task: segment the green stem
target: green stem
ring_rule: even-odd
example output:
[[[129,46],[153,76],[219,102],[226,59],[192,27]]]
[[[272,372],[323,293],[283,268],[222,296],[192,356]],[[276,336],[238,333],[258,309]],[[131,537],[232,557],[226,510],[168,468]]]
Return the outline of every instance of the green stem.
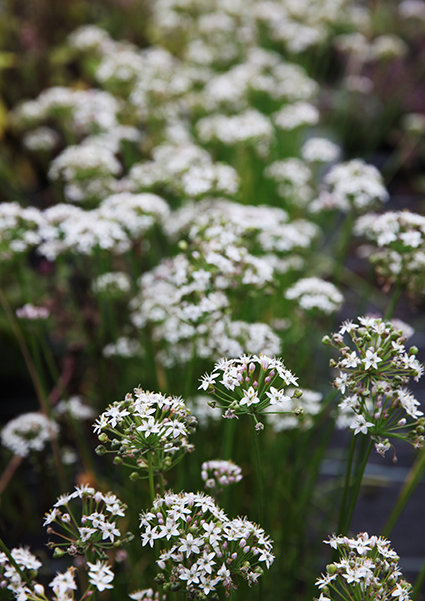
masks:
[[[264,486],[262,466],[261,464],[260,447],[258,439],[259,434],[255,428],[256,422],[254,422],[252,430],[254,437],[255,462],[256,470],[257,484],[259,493],[258,496],[258,506],[259,524],[263,526],[264,518]]]
[[[196,360],[197,354],[196,335],[193,340],[193,344],[190,362],[189,363],[186,378],[184,394],[184,399],[187,400],[191,395],[193,383],[193,379],[194,365]]]
[[[79,422],[72,416],[70,416],[71,427],[74,435],[74,440],[78,449],[82,462],[87,473],[90,473],[91,476],[97,480],[96,472],[96,468],[92,456],[92,450],[88,444],[87,437],[82,435],[81,430],[81,426]]]
[[[353,490],[348,510],[345,519],[343,526],[343,532],[339,532],[338,534],[346,534],[350,526],[360,488],[363,480],[363,476],[372,447],[373,443],[371,438],[368,443],[367,448],[361,463],[359,471],[356,475],[356,479],[354,483]]]
[[[223,458],[228,460],[232,459],[233,448],[234,444],[235,432],[236,431],[235,426],[236,418],[232,419],[226,420],[224,427],[223,454],[222,452]]]
[[[148,471],[149,487],[151,499],[152,503],[153,502],[155,498],[154,473],[151,454],[149,454],[148,459]]]
[[[350,484],[353,461],[357,440],[355,436],[352,436],[347,460],[347,464],[344,483],[344,488],[340,508],[337,530],[338,535],[343,533],[343,525],[345,521],[346,509]]]
[[[42,412],[48,417],[51,413],[51,409],[47,398],[44,393],[42,385],[33,361],[22,334],[7,300],[0,288],[0,303],[4,310],[12,328],[23,356],[39,402]],[[58,444],[56,439],[51,433],[50,440],[60,486],[63,491],[67,489],[65,474],[61,458]]]
[[[339,244],[337,249],[335,253],[336,259],[336,263],[334,271],[334,278],[336,282],[340,282],[345,263],[348,248],[352,233],[354,222],[354,212],[350,211],[346,216],[343,224],[341,237],[339,239]]]
[[[401,296],[402,291],[402,287],[399,282],[396,282],[394,286],[393,292],[388,306],[384,316],[385,321],[391,320],[393,316],[398,302]]]

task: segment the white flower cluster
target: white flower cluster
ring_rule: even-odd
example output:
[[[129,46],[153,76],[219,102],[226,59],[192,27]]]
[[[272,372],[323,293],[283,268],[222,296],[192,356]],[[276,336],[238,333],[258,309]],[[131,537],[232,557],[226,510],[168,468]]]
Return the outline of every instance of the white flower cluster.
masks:
[[[217,112],[219,111],[239,113],[249,109],[253,96],[266,97],[273,102],[289,102],[286,120],[284,113],[286,106],[282,110],[282,129],[293,129],[303,124],[307,125],[317,122],[318,114],[316,107],[305,102],[317,94],[318,88],[317,83],[309,77],[302,67],[284,62],[279,54],[254,45],[247,49],[245,60],[231,67],[225,72],[216,72],[210,77],[202,90],[194,96],[194,107],[201,111]]]
[[[158,47],[146,48],[140,52],[143,66],[142,70],[138,72],[137,77],[129,98],[130,103],[134,108],[139,118],[144,120],[148,119],[163,120],[182,112],[184,105],[184,99],[180,108],[178,103],[186,94],[190,93],[198,78],[198,72],[191,70],[189,66],[179,60],[164,48]]]
[[[84,25],[78,28],[69,35],[67,40],[69,45],[81,52],[87,51],[92,52],[97,49],[102,50],[108,48],[108,46],[112,41],[107,32],[98,26],[89,24],[91,25]]]
[[[299,257],[294,252],[304,252],[310,248],[313,242],[319,236],[319,228],[309,221],[302,219],[290,221],[287,212],[281,208],[264,205],[245,205],[218,198],[212,198],[196,203],[187,203],[180,209],[173,212],[171,217],[164,226],[166,233],[173,239],[180,237],[186,237],[194,241],[215,238],[214,244],[218,246],[220,238],[224,243],[232,241],[236,244],[252,247],[267,255],[260,257],[277,271],[285,272],[285,262],[280,260],[275,254],[290,255],[287,270],[292,269],[291,262]],[[264,265],[264,269],[269,271],[270,267]]]
[[[403,578],[398,562],[399,558],[387,539],[363,532],[353,538],[332,535],[329,540],[324,542],[337,551],[338,559],[326,567],[326,572],[316,581],[316,586],[323,591],[319,601],[342,601],[348,598],[359,599],[378,599],[382,601],[390,601],[394,599],[401,601],[410,601],[411,585]]]
[[[239,188],[239,178],[237,172],[230,165],[214,162],[208,152],[190,141],[185,142],[162,144],[156,147],[152,151],[153,160],[137,163],[133,165],[127,177],[123,181],[128,189],[135,192],[153,189],[165,189],[171,193],[190,198],[198,198],[208,195],[222,194],[228,196],[234,196]]]
[[[143,589],[135,591],[128,596],[134,601],[160,601],[160,596],[158,591],[154,591],[151,587],[147,589]],[[161,598],[161,601],[166,601],[166,596],[164,593]]]
[[[46,126],[40,126],[31,131],[26,133],[23,138],[23,145],[29,150],[33,152],[48,152],[59,146],[60,138],[57,132],[51,128]]]
[[[95,89],[79,90],[59,86],[45,90],[34,100],[24,102],[14,109],[12,116],[13,123],[18,127],[26,128],[34,127],[53,120],[56,127],[62,128],[71,135],[83,136],[88,134],[110,129],[118,124],[117,116],[120,109],[120,103],[115,97],[105,91]]]
[[[340,308],[344,300],[343,296],[335,286],[331,283],[316,277],[301,278],[292,286],[286,290],[285,297],[289,300],[296,300],[299,308],[305,312],[316,312],[327,314],[332,314],[337,312]]]
[[[20,206],[18,202],[6,202],[0,204],[0,256],[2,260],[7,260],[13,258],[13,256],[27,251],[40,243],[41,239],[39,228],[43,221],[41,213],[38,209],[31,207],[25,208]]]
[[[87,210],[75,206],[59,203],[43,211],[33,208],[22,208],[16,203],[0,203],[0,232],[3,243],[0,242],[0,254],[3,259],[11,258],[16,254],[36,248],[40,254],[51,260],[62,254],[73,253],[88,255],[98,250],[108,251],[120,254],[127,251],[156,225],[161,225],[169,215],[168,204],[160,197],[152,193],[134,194],[128,192],[106,196],[97,209]]]
[[[390,196],[384,186],[382,177],[377,169],[372,165],[367,164],[361,159],[353,159],[353,160],[333,166],[325,176],[323,183],[324,187],[319,196],[311,205],[311,210],[315,212],[337,209],[344,212],[354,211],[359,212],[364,212],[376,205],[386,202]]]
[[[242,480],[242,471],[240,467],[230,460],[208,460],[210,461],[203,462],[201,468],[201,476],[206,488],[210,489],[215,494],[231,484],[236,483]]]
[[[403,0],[398,7],[398,11],[400,16],[405,19],[410,19],[419,20],[420,22],[425,21],[425,7],[423,3],[419,0]]]
[[[49,440],[57,437],[59,430],[57,423],[43,414],[38,412],[30,412],[22,414],[8,422],[1,431],[1,441],[3,445],[17,455],[24,457],[28,456],[33,451],[39,451],[43,450]]]
[[[345,0],[308,1],[304,0],[287,0],[283,3],[278,0],[234,0],[230,2],[219,0],[208,3],[197,1],[184,2],[180,0],[157,0],[153,9],[153,19],[162,35],[163,44],[166,44],[168,38],[187,41],[185,59],[204,65],[218,65],[222,68],[246,55],[249,49],[259,43],[262,36],[266,35],[274,46],[284,47],[285,51],[294,54],[303,52],[324,43],[338,25],[346,25],[350,18],[351,4]]]
[[[301,155],[303,159],[309,163],[332,163],[340,158],[341,150],[339,146],[327,138],[317,137],[310,137],[303,145],[301,149]]]
[[[260,22],[265,25],[271,38],[276,42],[284,45],[288,52],[297,54],[324,43],[327,38],[332,31],[332,27],[340,23],[341,18],[344,14],[344,24],[346,25],[350,4],[345,0],[308,1],[304,0],[287,0],[283,3],[275,0],[265,0],[254,4],[254,13]]]
[[[93,192],[106,194],[112,190],[113,177],[118,175],[121,171],[121,165],[112,150],[107,147],[100,147],[96,144],[84,143],[78,145],[66,147],[51,163],[48,174],[51,180],[62,180],[65,184],[65,194],[70,202],[82,202],[91,196]],[[87,188],[87,184],[91,184],[95,182],[91,187]],[[95,191],[92,186],[96,186]]]
[[[112,582],[114,578],[114,574],[110,566],[104,561],[99,560],[94,563],[88,562],[87,563],[89,569],[88,574],[90,584],[96,587],[96,588],[100,593],[104,590],[113,588]]]
[[[380,214],[368,213],[357,220],[355,226],[355,233],[364,237],[374,245],[368,249],[368,254],[380,277],[391,284],[398,283],[406,286],[412,293],[423,294],[425,290],[425,279],[424,275],[425,261],[425,217],[419,214],[404,210],[406,211],[391,211]]]
[[[229,519],[210,496],[200,493],[177,493],[168,492],[162,497],[157,497],[151,509],[140,516],[140,527],[143,546],[162,546],[157,563],[161,571],[164,591],[181,589],[198,600],[222,587],[226,593],[237,589],[239,582],[245,580],[251,585],[255,583],[263,572],[260,563],[268,569],[273,562],[272,543],[262,528],[244,518]]]
[[[87,485],[76,486],[75,492],[62,494],[56,502],[51,510],[45,514],[44,524],[47,528],[47,532],[54,535],[57,539],[49,542],[49,547],[55,549],[55,556],[60,557],[66,553],[72,556],[85,554],[89,551],[102,559],[106,550],[117,548],[132,538],[132,534],[128,533],[124,535],[119,530],[116,520],[124,517],[127,506],[115,495],[111,492],[103,493]]]
[[[112,357],[131,358],[144,356],[144,350],[139,340],[131,338],[127,336],[119,336],[114,341],[109,343],[104,347],[102,352],[103,356],[107,358]]]
[[[196,427],[196,420],[190,413],[182,399],[178,397],[166,396],[160,393],[147,392],[135,387],[134,394],[128,393],[123,401],[113,403],[99,417],[96,421],[93,428],[102,445],[96,449],[99,454],[110,452],[116,454],[115,463],[122,464],[137,470],[145,470],[149,467],[157,472],[167,470],[174,466],[182,457],[184,453],[192,451],[194,446],[187,440]]]
[[[282,359],[261,354],[259,355],[243,355],[236,359],[221,359],[216,363],[212,372],[203,376],[199,388],[213,394],[219,407],[226,412],[222,415],[227,418],[237,417],[238,414],[248,414],[252,416],[258,429],[262,429],[257,418],[268,409],[278,412],[286,411],[289,398],[286,389],[290,385],[298,387],[297,378],[286,367]],[[292,391],[292,397],[299,397],[299,391]]]
[[[305,207],[313,200],[314,192],[312,185],[312,172],[308,165],[300,159],[296,158],[287,159],[276,161],[267,166],[264,172],[265,176],[271,179],[278,184],[277,191],[279,196],[283,198],[290,205],[301,206]]]
[[[26,304],[16,310],[16,316],[20,319],[31,321],[45,320],[49,317],[50,313],[49,309],[43,306],[36,306],[30,303],[26,303]]]
[[[45,593],[44,586],[36,581],[37,573],[42,564],[28,549],[20,547],[11,549],[11,559],[4,553],[0,552],[0,574],[2,578],[2,585],[12,592],[16,601],[22,601],[29,599],[36,601],[47,601],[48,597]],[[49,584],[54,596],[52,601],[73,601],[78,587],[75,578],[76,567],[70,567],[64,572],[58,572]],[[114,577],[112,570],[106,562],[100,560],[95,563],[87,562],[89,581],[89,587],[85,594],[92,594],[94,586],[99,592],[113,587],[111,583]]]
[[[379,318],[359,317],[357,323],[350,321],[344,322],[337,333],[325,338],[324,342],[330,344],[341,354],[337,361],[331,360],[330,365],[340,371],[333,384],[341,394],[346,395],[339,405],[341,412],[339,423],[350,427],[356,434],[370,434],[379,453],[384,454],[390,447],[388,437],[404,438],[417,446],[423,445],[423,412],[418,409],[420,404],[405,386],[412,377],[418,382],[424,371],[423,365],[414,357],[417,350],[414,346],[408,352],[404,345],[406,340],[401,331],[397,331],[391,322],[386,322]]]
[[[131,287],[130,276],[124,272],[119,272],[107,272],[100,275],[95,279],[92,285],[92,289],[95,294],[102,295],[112,296],[124,294],[129,292]]]
[[[60,417],[69,416],[73,420],[81,420],[90,419],[94,417],[94,410],[90,406],[86,404],[82,401],[81,397],[75,395],[65,400],[61,400],[55,405],[54,410],[55,414]]]
[[[337,35],[334,41],[336,47],[342,52],[353,55],[358,63],[368,63],[376,61],[382,61],[402,57],[407,53],[408,47],[402,38],[393,34],[385,34],[379,35],[372,39],[365,35],[359,32]]]
[[[248,144],[252,145],[254,151],[261,156],[266,156],[273,139],[273,128],[271,122],[265,115],[254,109],[250,109],[240,114],[231,116],[220,114],[205,117],[199,120],[196,125],[197,132],[201,141],[205,143],[217,141],[227,146],[233,146],[243,143],[245,147]]]
[[[288,214],[281,208],[264,205],[244,205],[221,198],[208,198],[202,201],[185,203],[181,208],[174,211],[171,218],[167,221],[164,227],[165,232],[174,240],[186,236],[190,239],[196,239],[204,232],[209,238],[208,228],[211,228],[211,234],[222,228],[224,237],[227,229],[231,229],[233,234],[239,236],[258,235],[263,232],[267,235],[272,230],[285,227],[289,219]],[[238,240],[235,235],[234,240]]]
[[[257,257],[248,252],[245,241],[239,231],[245,226],[248,233],[257,215],[256,230],[262,227],[260,217],[263,213],[268,223],[273,222],[273,215],[285,220],[286,214],[277,210],[249,207],[245,208],[223,201],[215,203],[207,201],[200,206],[205,210],[198,214],[195,205],[177,212],[175,219],[170,219],[166,227],[171,236],[188,229],[189,243],[183,242],[186,251],[170,259],[162,261],[156,268],[144,274],[140,280],[141,292],[130,303],[132,324],[138,329],[150,323],[153,328],[153,338],[164,346],[166,355],[161,354],[161,360],[168,365],[187,360],[193,353],[194,339],[198,356],[207,358],[223,354],[234,356],[242,353],[249,343],[253,351],[279,352],[280,345],[277,337],[269,326],[259,323],[250,324],[233,320],[231,315],[233,298],[240,288],[261,289],[272,282],[273,269],[267,257]],[[248,223],[238,226],[238,215],[248,217]],[[280,230],[277,224],[275,231]],[[226,215],[232,220],[228,222]]]
[[[2,586],[6,588],[13,593],[14,598],[18,601],[28,598],[33,593],[30,581],[25,579],[29,573],[36,574],[38,570],[42,565],[35,555],[30,552],[28,548],[20,547],[15,547],[10,552],[13,562],[9,559],[5,553],[0,552],[0,573],[2,581]]]
[[[300,127],[317,125],[319,121],[319,111],[313,104],[303,101],[299,101],[287,105],[281,108],[278,112],[273,115],[273,120],[278,129],[287,131],[291,131]]]

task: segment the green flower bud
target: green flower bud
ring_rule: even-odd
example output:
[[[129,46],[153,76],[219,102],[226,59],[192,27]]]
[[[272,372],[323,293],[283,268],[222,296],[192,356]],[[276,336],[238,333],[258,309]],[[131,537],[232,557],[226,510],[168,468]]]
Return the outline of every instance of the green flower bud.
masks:
[[[329,564],[326,566],[326,570],[329,574],[333,574],[337,572],[337,566],[334,564]]]

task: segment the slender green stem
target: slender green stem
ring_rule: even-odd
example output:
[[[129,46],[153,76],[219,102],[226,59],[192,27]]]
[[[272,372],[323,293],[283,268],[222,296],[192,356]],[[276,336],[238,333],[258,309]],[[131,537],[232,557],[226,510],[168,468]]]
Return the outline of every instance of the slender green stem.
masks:
[[[352,468],[355,451],[357,440],[355,436],[352,436],[347,461],[344,484],[344,488],[340,508],[337,530],[338,535],[343,533],[343,525],[345,521],[346,509],[350,485]]]
[[[384,320],[391,320],[394,314],[396,307],[401,296],[402,291],[402,287],[399,282],[396,282],[394,286],[392,295],[388,306],[384,316]]]
[[[223,452],[222,455],[224,459],[232,459],[233,448],[236,429],[235,426],[236,418],[233,419],[225,420],[226,422],[224,426]]]
[[[0,303],[4,310],[14,333],[23,356],[39,402],[42,412],[48,417],[51,413],[51,409],[33,361],[23,336],[10,307],[6,297],[0,288]],[[51,433],[50,440],[59,481],[62,491],[67,489],[65,474],[61,458],[58,444],[56,439]]]
[[[336,263],[334,271],[334,278],[338,283],[341,279],[341,276],[343,271],[347,253],[348,248],[352,234],[353,227],[354,223],[354,212],[350,211],[346,216],[342,228],[342,233],[339,239],[339,243],[335,253],[336,259]]]
[[[186,401],[191,395],[193,384],[193,378],[194,366],[196,361],[197,355],[197,344],[196,337],[194,337],[192,350],[191,357],[188,367],[185,384],[184,395]]]
[[[258,509],[259,523],[262,525],[264,521],[264,485],[262,467],[260,451],[260,447],[258,438],[259,434],[255,428],[255,423],[254,421],[252,430],[254,439],[255,462],[256,468],[257,483],[258,489]]]
[[[345,519],[343,526],[343,531],[337,534],[346,534],[350,526],[360,488],[363,480],[363,476],[372,447],[373,443],[371,439],[370,439],[367,446],[366,452],[365,452],[358,472],[355,476],[356,479],[354,483],[349,506],[346,514]]]
[[[93,459],[92,455],[93,449],[91,449],[88,443],[87,437],[82,435],[81,430],[81,426],[79,422],[72,416],[68,417],[70,419],[72,431],[74,435],[74,440],[78,449],[80,456],[85,469],[93,478],[97,480],[96,472],[96,468]]]
[[[153,502],[155,498],[154,473],[151,454],[149,454],[148,457],[148,471],[149,487],[151,499],[152,503]]]

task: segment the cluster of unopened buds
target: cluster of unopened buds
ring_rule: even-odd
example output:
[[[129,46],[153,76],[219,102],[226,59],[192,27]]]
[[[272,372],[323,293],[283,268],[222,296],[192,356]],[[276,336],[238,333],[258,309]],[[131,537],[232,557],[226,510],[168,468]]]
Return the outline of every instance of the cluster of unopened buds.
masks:
[[[403,578],[398,564],[399,558],[395,551],[390,547],[390,542],[382,537],[370,536],[366,532],[358,534],[355,539],[344,536],[331,536],[327,542],[339,555],[336,561],[326,566],[326,572],[315,583],[322,592],[318,601],[334,601],[350,599],[361,599],[365,601],[389,601],[395,599],[399,601],[410,601],[411,585]]]
[[[404,344],[407,338],[394,325],[379,318],[367,317],[358,317],[358,323],[345,321],[338,332],[324,338],[324,343],[329,344],[339,351],[338,361],[331,359],[330,366],[339,370],[333,384],[344,397],[340,405],[339,421],[348,425],[357,434],[370,434],[379,453],[383,455],[391,448],[389,437],[407,440],[416,447],[422,446],[424,442],[425,420],[415,397],[405,386],[412,377],[417,382],[423,374],[424,368],[416,358],[417,348],[412,346],[408,351]]]
[[[154,472],[162,472],[171,468],[181,459],[185,452],[193,451],[193,445],[188,442],[188,437],[194,430],[196,426],[196,418],[191,415],[190,411],[180,397],[173,397],[136,388],[133,395],[129,392],[123,401],[113,403],[99,416],[94,425],[94,430],[102,444],[95,449],[99,455],[109,452],[116,453],[114,463],[125,465],[136,470],[129,476],[133,479],[140,477],[140,471],[152,470]]]
[[[74,492],[61,495],[53,507],[45,516],[44,524],[49,534],[55,536],[56,540],[49,542],[49,547],[54,549],[54,557],[61,557],[67,553],[72,556],[89,554],[90,558],[94,555],[104,560],[106,551],[119,547],[133,538],[132,533],[121,534],[117,524],[116,520],[125,516],[126,505],[112,493],[102,493],[87,485],[83,485],[75,488]]]
[[[216,494],[229,485],[241,481],[242,477],[242,471],[240,467],[231,461],[227,460],[211,460],[209,461],[203,462],[202,467],[201,476],[206,488],[210,489],[211,492]]]
[[[257,430],[261,430],[265,426],[257,418],[264,413],[276,412],[280,413],[287,411],[287,403],[289,397],[284,389],[289,386],[298,387],[297,379],[291,371],[287,369],[282,359],[263,355],[243,355],[236,359],[221,359],[216,363],[213,372],[203,375],[199,388],[215,396],[214,404],[224,411],[223,418],[234,418],[244,414],[250,414],[254,419]],[[301,396],[301,391],[292,389],[291,398]]]
[[[159,546],[163,548],[156,563],[161,570],[156,579],[157,583],[162,586],[164,591],[184,591],[189,599],[205,599],[205,595],[213,595],[222,588],[227,595],[238,587],[239,581],[244,580],[250,585],[254,584],[263,572],[262,566],[269,568],[274,559],[272,552],[272,542],[263,529],[245,518],[229,519],[222,509],[217,506],[213,498],[202,493],[178,493],[169,492],[155,499],[152,508],[140,515],[140,524],[142,545]]]

